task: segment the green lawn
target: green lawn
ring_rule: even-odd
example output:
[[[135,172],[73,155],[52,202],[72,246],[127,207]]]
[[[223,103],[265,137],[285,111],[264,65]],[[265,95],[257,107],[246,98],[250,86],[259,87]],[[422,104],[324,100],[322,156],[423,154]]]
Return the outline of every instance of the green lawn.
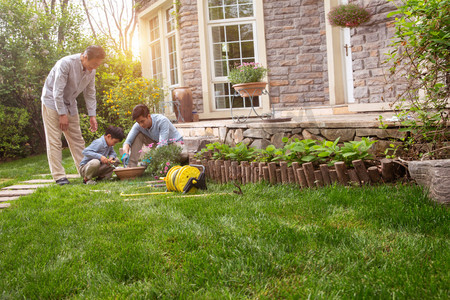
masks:
[[[449,299],[450,266],[449,213],[447,208],[433,205],[420,188],[413,186],[387,186],[360,188],[332,187],[314,190],[300,190],[294,186],[270,186],[263,184],[242,186],[244,195],[233,194],[234,186],[209,184],[205,197],[152,196],[124,197],[119,194],[154,192],[143,183],[143,179],[128,182],[114,181],[86,187],[78,178],[70,185],[61,187],[54,185],[14,201],[10,208],[0,211],[0,299],[32,298],[72,298],[77,299],[120,298],[176,298],[205,299],[240,298],[345,299],[354,298],[399,299]],[[45,155],[0,165],[0,178],[16,178],[3,185],[31,178],[33,174],[48,173]],[[65,151],[65,166],[73,171],[71,159]]]

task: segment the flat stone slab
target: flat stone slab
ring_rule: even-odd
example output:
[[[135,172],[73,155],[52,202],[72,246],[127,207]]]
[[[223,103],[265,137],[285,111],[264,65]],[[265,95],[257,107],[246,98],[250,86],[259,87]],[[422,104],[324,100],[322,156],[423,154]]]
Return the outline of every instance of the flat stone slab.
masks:
[[[13,196],[11,197],[0,197],[0,202],[3,202],[15,200],[19,198],[19,196]]]
[[[21,183],[34,184],[41,184],[50,183],[54,183],[54,180],[50,179],[32,179],[34,180],[29,180],[21,182]]]
[[[32,190],[28,189],[29,190],[1,190],[0,193],[0,197],[6,197],[17,196],[21,196],[31,194],[36,190]]]
[[[430,193],[430,197],[440,203],[448,205],[450,204],[450,159],[445,159],[443,160],[415,161],[408,162],[408,169],[411,176],[417,183],[428,188]]]
[[[66,174],[66,178],[71,179],[80,178],[80,175],[78,174]],[[51,176],[51,174],[41,174],[37,175],[34,175],[40,177]],[[53,180],[52,181],[53,183]]]
[[[40,187],[44,187],[50,185],[48,184],[35,184],[29,185],[31,184],[26,185],[18,184],[20,185],[16,185],[8,186],[1,189],[4,190],[21,190],[32,189],[36,189]]]
[[[6,208],[10,206],[12,204],[8,203],[0,203],[0,209]]]

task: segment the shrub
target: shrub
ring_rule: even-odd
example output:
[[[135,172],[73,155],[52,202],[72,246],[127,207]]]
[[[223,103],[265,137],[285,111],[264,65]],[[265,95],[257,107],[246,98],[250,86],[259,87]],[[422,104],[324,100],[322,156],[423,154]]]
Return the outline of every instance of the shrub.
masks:
[[[147,166],[146,172],[158,178],[161,177],[165,177],[165,176],[170,168],[181,163],[181,157],[182,147],[174,143],[158,147],[158,145],[162,143],[160,142],[156,144],[150,144],[144,147],[141,151],[141,155],[140,164]]]
[[[129,130],[134,123],[131,116],[133,108],[138,104],[145,104],[149,107],[150,111],[155,111],[160,100],[163,96],[162,91],[158,86],[156,80],[140,77],[136,78],[130,77],[126,77],[110,90],[104,92],[103,104],[105,113],[105,118],[108,123],[124,128],[124,130]]]
[[[396,30],[394,39],[391,45],[395,48],[390,53],[388,61],[392,64],[391,71],[392,76],[399,76],[405,78],[407,82],[406,92],[400,95],[395,107],[397,114],[402,126],[405,126],[410,135],[405,141],[404,149],[409,150],[407,159],[416,159],[424,156],[435,159],[448,157],[448,120],[449,116],[447,108],[450,91],[450,45],[449,41],[450,31],[450,0],[403,0],[402,5],[397,7],[397,10],[387,16],[396,15],[395,26]]]
[[[109,124],[107,124],[105,120],[102,117],[98,116],[96,118],[98,125],[98,130],[95,132],[91,132],[90,127],[89,116],[85,114],[80,114],[80,126],[83,138],[84,138],[86,145],[86,146],[96,139],[104,135],[105,131]]]
[[[18,156],[24,156],[28,154],[29,148],[27,145],[28,136],[24,134],[24,132],[29,123],[30,117],[26,109],[10,107],[7,107],[0,105],[0,125],[1,129],[0,134],[0,158],[10,158]]]

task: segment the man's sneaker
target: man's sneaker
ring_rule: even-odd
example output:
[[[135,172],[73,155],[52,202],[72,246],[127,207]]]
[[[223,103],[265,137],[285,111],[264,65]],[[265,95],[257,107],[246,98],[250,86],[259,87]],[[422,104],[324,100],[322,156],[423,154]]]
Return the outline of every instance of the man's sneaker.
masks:
[[[65,177],[63,178],[61,178],[55,181],[56,183],[57,184],[61,186],[63,185],[70,184],[69,180]]]

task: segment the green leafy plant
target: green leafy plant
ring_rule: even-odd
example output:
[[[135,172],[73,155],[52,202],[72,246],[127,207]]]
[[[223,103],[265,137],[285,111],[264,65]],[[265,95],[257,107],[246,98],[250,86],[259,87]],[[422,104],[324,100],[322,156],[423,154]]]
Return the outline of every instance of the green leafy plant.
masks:
[[[284,147],[284,154],[278,159],[284,160],[290,163],[297,162],[301,164],[307,162],[313,162],[318,160],[318,157],[314,153],[314,146],[317,145],[317,141],[309,139],[300,140],[296,138],[292,141],[289,142],[289,138],[283,138],[283,142],[288,143]]]
[[[158,147],[162,143],[160,142],[156,144],[150,144],[146,146],[141,150],[140,163],[142,165],[147,166],[146,172],[157,178],[165,176],[170,168],[181,163],[180,155],[182,151],[182,147],[175,143],[170,144]]]
[[[279,156],[283,154],[282,148],[281,150],[277,148],[273,145],[269,145],[264,149],[256,149],[256,155],[255,160],[259,161],[260,162],[270,162],[277,161]]]
[[[352,166],[352,160],[361,160],[372,159],[372,155],[369,152],[369,150],[376,141],[373,141],[368,138],[363,137],[361,141],[355,141],[345,142],[343,146],[341,147],[339,152],[336,153],[335,161],[341,161],[345,162],[347,166]]]
[[[336,159],[341,150],[339,146],[338,145],[340,138],[337,138],[334,142],[330,141],[324,141],[319,145],[314,145],[313,148],[315,152],[315,155],[322,161],[328,161],[328,164],[331,165],[338,161]]]
[[[450,91],[450,45],[449,41],[450,33],[450,0],[403,0],[394,12],[390,13],[388,17],[395,15],[395,36],[391,45],[395,49],[390,52],[388,61],[391,65],[390,71],[392,76],[401,77],[407,81],[406,91],[399,95],[395,108],[400,123],[412,138],[409,142],[414,141],[407,154],[409,159],[426,156],[430,158],[443,158],[448,157],[448,121],[449,117],[447,107]],[[395,4],[399,2],[388,0]]]
[[[256,82],[261,82],[264,77],[267,74],[268,70],[260,64],[252,62],[248,63],[245,62],[237,66],[229,71],[228,80],[233,84],[247,83]]]
[[[358,26],[370,20],[371,16],[370,12],[363,8],[355,4],[349,3],[351,4],[346,4],[340,5],[331,10],[328,15],[328,19],[331,25],[336,26],[353,28]]]
[[[230,152],[227,156],[229,159],[240,162],[243,161],[252,161],[255,157],[257,153],[256,154],[255,148],[251,147],[248,147],[247,144],[240,142],[242,143],[238,143],[235,147],[230,148]]]

